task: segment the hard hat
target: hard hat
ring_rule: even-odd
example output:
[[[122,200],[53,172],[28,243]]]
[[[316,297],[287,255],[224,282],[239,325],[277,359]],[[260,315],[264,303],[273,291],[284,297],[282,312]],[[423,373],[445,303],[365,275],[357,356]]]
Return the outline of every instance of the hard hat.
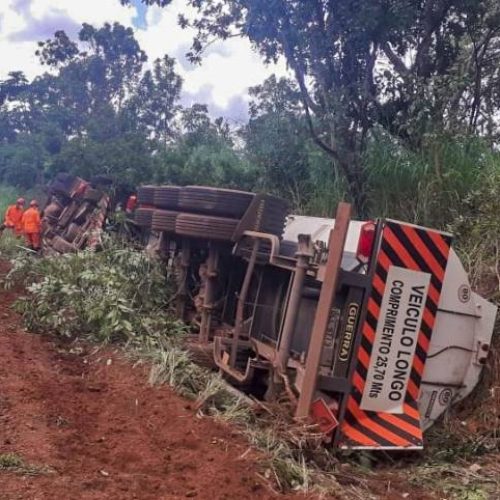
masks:
[[[16,203],[19,205],[24,205],[25,203],[25,199],[23,198],[18,198]]]
[[[37,200],[33,200],[30,202],[30,206],[38,206],[38,204]]]

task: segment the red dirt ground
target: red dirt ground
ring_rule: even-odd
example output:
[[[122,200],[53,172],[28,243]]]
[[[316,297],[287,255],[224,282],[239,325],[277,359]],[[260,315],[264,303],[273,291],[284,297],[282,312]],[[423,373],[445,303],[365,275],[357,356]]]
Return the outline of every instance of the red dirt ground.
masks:
[[[18,473],[0,472],[0,500],[29,499],[71,500],[76,499],[170,499],[180,498],[221,499],[273,498],[277,497],[258,474],[263,472],[258,462],[260,456],[228,427],[207,418],[197,418],[189,403],[166,388],[153,388],[146,385],[146,367],[134,367],[111,350],[91,354],[90,347],[78,352],[53,338],[25,333],[18,317],[10,308],[16,294],[0,291],[0,454],[15,453],[32,465],[52,468],[52,473],[27,476]]]

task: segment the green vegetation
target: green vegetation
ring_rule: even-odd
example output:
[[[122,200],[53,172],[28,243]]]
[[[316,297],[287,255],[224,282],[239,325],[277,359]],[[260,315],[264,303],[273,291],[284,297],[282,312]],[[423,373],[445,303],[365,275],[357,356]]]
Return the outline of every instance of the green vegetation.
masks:
[[[0,212],[2,219],[3,223],[3,215],[10,204],[14,203],[19,196],[16,189],[11,186],[5,186],[1,185],[0,188]]]
[[[293,79],[278,79],[273,76],[250,90],[249,121],[238,129],[229,127],[223,118],[212,119],[204,102],[184,109],[179,102],[183,83],[169,54],[150,63],[131,30],[117,23],[96,28],[85,23],[75,41],[59,30],[53,38],[40,42],[36,55],[50,71],[29,81],[21,72],[13,71],[0,84],[0,182],[28,187],[64,169],[88,178],[97,173],[107,173],[128,191],[140,183],[159,182],[185,184],[195,183],[270,191],[289,199],[297,212],[330,216],[338,199],[347,198],[354,203],[359,217],[390,216],[441,227],[452,223],[463,199],[477,188],[485,168],[500,168],[495,146],[498,138],[498,70],[500,59],[500,17],[497,1],[418,1],[314,3],[315,8],[287,0],[273,4],[251,0],[204,0],[192,4],[197,14],[189,21],[181,16],[181,25],[192,25],[197,33],[189,58],[200,62],[205,47],[214,39],[238,35],[247,37],[267,62],[281,56],[289,65]],[[146,4],[169,5],[170,0],[142,0]]]
[[[0,257],[9,258],[13,256],[17,253],[17,246],[23,241],[14,236],[10,230],[5,230],[0,237]],[[0,225],[4,220],[4,215],[7,207],[16,201],[19,197],[18,190],[11,186],[0,185]]]
[[[131,250],[111,247],[97,253],[86,252],[73,255],[35,259],[28,255],[21,255],[14,261],[14,265],[8,277],[8,282],[23,280],[30,295],[16,305],[23,315],[28,327],[37,331],[46,331],[65,336],[77,336],[104,342],[121,342],[134,345],[154,344],[166,335],[174,335],[183,329],[168,316],[168,288],[158,263],[152,261],[143,253]]]
[[[500,13],[497,2],[490,0],[467,1],[459,0],[377,0],[366,2],[351,0],[336,2],[283,0],[274,2],[255,0],[200,0],[187,2],[195,11],[194,15],[180,17],[180,24],[194,29],[196,33],[189,56],[193,61],[201,62],[205,48],[215,40],[238,36],[246,38],[258,50],[264,61],[285,60],[293,75],[304,121],[315,145],[328,156],[343,179],[359,216],[365,217],[370,208],[367,179],[370,173],[364,157],[377,128],[381,128],[415,152],[439,145],[443,135],[485,135],[494,140],[498,133],[498,64],[500,60]],[[172,0],[142,0],[144,4],[166,7]],[[131,0],[121,0],[125,5]]]
[[[7,279],[8,284],[25,284],[28,293],[17,305],[29,329],[35,332],[49,332],[79,340],[120,344],[135,362],[146,363],[151,366],[149,380],[150,384],[167,384],[192,402],[199,413],[233,423],[255,447],[263,452],[262,464],[267,478],[284,490],[293,489],[318,493],[342,495],[346,498],[361,497],[366,493],[364,483],[375,473],[369,469],[377,466],[377,459],[371,456],[368,469],[357,464],[355,456],[343,458],[341,462],[349,465],[349,472],[339,466],[339,457],[323,447],[315,428],[293,421],[285,408],[252,401],[235,392],[219,375],[195,363],[190,353],[184,346],[184,328],[169,315],[173,288],[164,275],[160,264],[139,251],[129,250],[108,242],[106,249],[99,253],[87,252],[55,258],[34,259],[21,254],[13,261],[13,267]],[[492,431],[496,417],[491,415],[491,421],[485,422],[485,432],[470,436],[461,428],[449,430],[445,423],[428,437],[429,447],[420,458],[414,457],[410,472],[411,484],[422,487],[448,491],[451,498],[469,498],[465,494],[494,491],[497,486],[493,470],[484,464],[479,471],[468,470],[470,462],[485,459],[497,449],[499,433]],[[489,391],[485,391],[484,398],[480,404],[485,404],[490,397]],[[434,470],[433,483],[424,480]],[[337,482],[346,478],[350,478],[343,487]]]

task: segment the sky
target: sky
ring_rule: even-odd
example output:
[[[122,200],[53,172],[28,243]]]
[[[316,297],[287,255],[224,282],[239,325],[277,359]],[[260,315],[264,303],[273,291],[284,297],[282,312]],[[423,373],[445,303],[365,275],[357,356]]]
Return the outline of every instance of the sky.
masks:
[[[177,60],[177,72],[184,78],[184,90],[181,103],[187,106],[197,102],[208,104],[212,116],[224,116],[236,125],[247,120],[248,87],[257,85],[274,72],[283,76],[286,72],[284,63],[280,61],[277,65],[265,66],[246,39],[233,39],[212,44],[208,50],[201,65],[192,65],[185,57],[193,37],[193,31],[181,29],[177,24],[178,13],[190,14],[184,0],[174,0],[168,8],[146,7],[136,0],[128,7],[122,6],[118,0],[0,0],[0,79],[5,78],[10,71],[22,70],[30,79],[44,71],[34,54],[37,41],[50,38],[56,30],[63,29],[69,35],[75,38],[83,22],[98,27],[107,22],[118,22],[134,29],[136,38],[151,61],[167,53]]]

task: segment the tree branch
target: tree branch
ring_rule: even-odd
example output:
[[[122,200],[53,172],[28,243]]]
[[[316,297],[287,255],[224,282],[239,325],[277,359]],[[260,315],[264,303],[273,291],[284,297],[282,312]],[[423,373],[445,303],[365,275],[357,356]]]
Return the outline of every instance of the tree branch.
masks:
[[[306,117],[307,124],[312,138],[315,143],[328,154],[338,161],[341,162],[340,156],[337,150],[330,146],[325,143],[319,136],[314,126],[308,103],[308,92],[303,79],[298,74],[297,70],[294,70],[296,75],[297,80],[299,85],[301,100],[303,104]]]
[[[427,0],[424,10],[424,18],[423,33],[422,38],[418,46],[414,66],[419,76],[427,76],[430,70],[429,51],[431,46],[433,34],[439,27],[443,19],[453,4],[453,0],[443,0],[436,2],[436,0]]]
[[[387,57],[394,68],[399,74],[402,78],[408,77],[410,73],[410,69],[406,66],[401,58],[394,52],[392,48],[388,42],[384,42],[381,46],[384,53]]]

